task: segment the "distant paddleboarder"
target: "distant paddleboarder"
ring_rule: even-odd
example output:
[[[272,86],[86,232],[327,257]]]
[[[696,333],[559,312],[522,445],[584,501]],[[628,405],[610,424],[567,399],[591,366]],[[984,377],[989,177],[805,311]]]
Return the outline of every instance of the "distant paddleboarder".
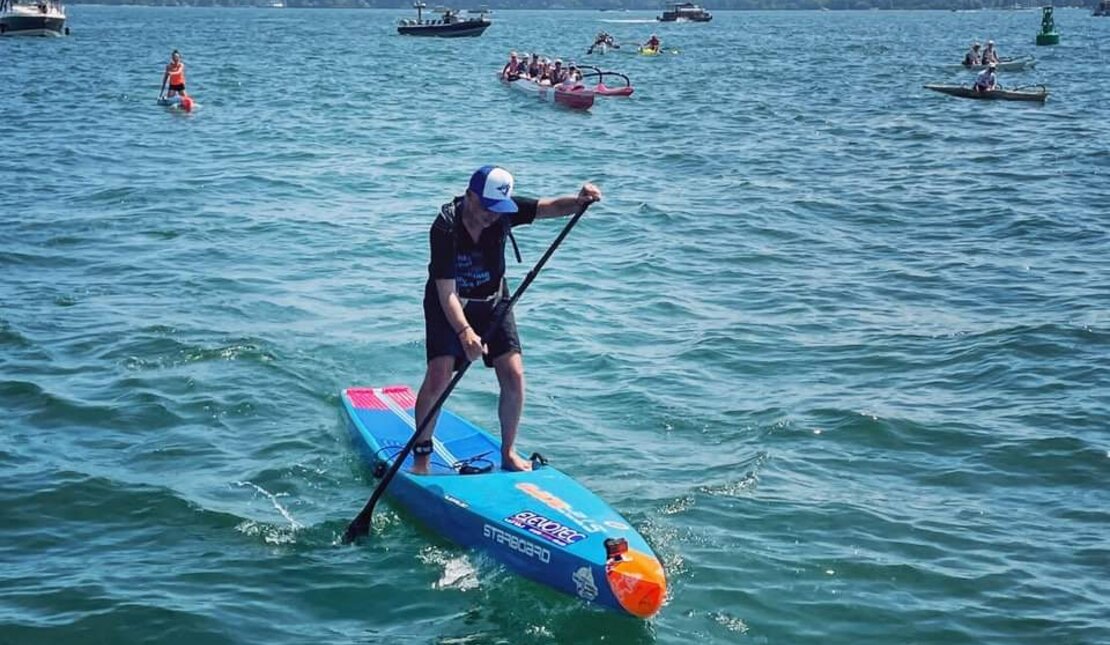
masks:
[[[191,111],[193,100],[187,95],[185,87],[185,67],[180,52],[176,49],[171,52],[171,61],[166,65],[162,82],[163,96],[168,99],[180,95],[181,107],[187,111]],[[165,91],[168,83],[169,90]]]
[[[442,393],[448,388],[454,372],[466,362],[482,358],[486,366],[494,369],[500,387],[501,463],[504,470],[516,471],[531,470],[531,464],[516,455],[515,442],[524,402],[524,374],[520,342],[511,309],[486,344],[481,341],[499,303],[510,296],[504,277],[506,240],[511,238],[511,228],[541,219],[569,216],[581,207],[602,199],[600,188],[585,182],[576,195],[535,199],[513,196],[514,178],[505,168],[489,165],[475,171],[464,194],[443,205],[431,228],[429,275],[424,294],[427,369],[415,405],[415,422],[418,429]],[[427,475],[433,447],[432,439],[436,419],[432,419],[413,447],[413,472]]]

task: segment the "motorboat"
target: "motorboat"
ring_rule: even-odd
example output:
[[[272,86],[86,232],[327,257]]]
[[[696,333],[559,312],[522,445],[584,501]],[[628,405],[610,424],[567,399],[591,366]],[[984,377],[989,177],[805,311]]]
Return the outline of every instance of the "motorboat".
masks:
[[[665,10],[662,15],[657,17],[657,20],[661,22],[709,22],[712,18],[712,14],[698,5],[688,2],[675,4],[671,10]]]
[[[65,8],[56,0],[41,0],[34,2],[21,2],[17,0],[0,0],[0,35],[7,36],[23,35],[30,36],[59,36],[68,35],[69,31],[65,25],[66,21]]]
[[[487,18],[485,11],[480,11],[476,16],[467,11],[465,17],[455,10],[449,8],[441,7],[434,10],[442,15],[439,19],[423,20],[423,11],[428,6],[419,0],[412,5],[418,11],[416,20],[406,19],[401,21],[397,28],[399,34],[415,36],[452,38],[461,37],[478,37],[491,25],[491,21]]]
[[[1101,0],[1092,12],[1092,16],[1097,16],[1110,17],[1110,0]]]

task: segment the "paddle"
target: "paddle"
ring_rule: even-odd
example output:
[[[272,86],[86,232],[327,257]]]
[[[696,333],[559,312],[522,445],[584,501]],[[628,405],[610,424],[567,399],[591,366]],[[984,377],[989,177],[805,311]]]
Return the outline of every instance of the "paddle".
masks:
[[[168,78],[168,75],[164,75],[163,81],[158,98],[160,100],[164,98],[165,91]]]
[[[448,397],[473,363],[465,361],[444,391],[435,402],[400,453],[394,456],[394,461],[373,492],[365,506],[348,526],[343,537],[343,543],[348,544],[368,533],[372,520],[372,514],[377,502],[411,451],[430,420],[434,419]],[[501,323],[516,302],[532,282],[558,247],[588,208],[588,203],[580,206],[544,254],[507,301],[503,301],[496,306],[493,319],[481,338],[483,344],[487,344],[500,327]]]

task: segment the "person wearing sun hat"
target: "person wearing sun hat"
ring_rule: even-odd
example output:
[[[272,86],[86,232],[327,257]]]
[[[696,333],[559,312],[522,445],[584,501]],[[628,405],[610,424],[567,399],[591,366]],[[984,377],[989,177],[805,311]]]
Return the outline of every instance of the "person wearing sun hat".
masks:
[[[964,67],[971,67],[981,65],[980,49],[980,45],[978,42],[974,42],[971,46],[971,48],[965,56],[963,63]]]
[[[981,61],[982,64],[998,63],[1000,60],[993,40],[988,40],[985,48],[982,54]]]
[[[524,379],[522,348],[511,309],[495,331],[485,329],[493,320],[495,307],[510,294],[505,279],[505,249],[513,227],[530,224],[537,219],[563,217],[575,213],[579,208],[602,199],[599,187],[585,182],[576,194],[536,199],[514,195],[514,177],[503,167],[488,165],[473,172],[464,194],[443,205],[431,226],[429,274],[424,293],[425,338],[427,367],[415,406],[415,421],[417,429],[451,381],[454,372],[467,362],[481,358],[486,366],[494,369],[500,388],[499,414],[502,444],[501,468],[510,471],[531,470],[531,464],[516,454],[515,443],[524,401]],[[435,423],[432,419],[413,447],[413,473],[428,474]]]
[[[996,63],[989,63],[986,69],[982,70],[976,77],[974,87],[977,92],[991,91],[997,88]]]
[[[552,85],[557,85],[562,83],[566,80],[567,70],[563,66],[563,60],[556,58],[554,64],[550,72],[550,78]]]

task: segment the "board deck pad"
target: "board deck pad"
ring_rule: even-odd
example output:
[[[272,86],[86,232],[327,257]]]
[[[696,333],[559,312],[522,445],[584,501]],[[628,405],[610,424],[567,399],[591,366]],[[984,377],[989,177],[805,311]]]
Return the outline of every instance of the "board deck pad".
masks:
[[[373,433],[382,448],[381,457],[391,462],[411,437],[415,429],[415,394],[407,386],[392,386],[383,388],[348,388],[347,393],[356,414]],[[444,408],[440,413],[433,441],[430,475],[459,475],[453,464],[469,460],[479,466],[493,463],[494,471],[500,467],[500,442]],[[412,454],[403,463],[402,469],[412,469]]]

